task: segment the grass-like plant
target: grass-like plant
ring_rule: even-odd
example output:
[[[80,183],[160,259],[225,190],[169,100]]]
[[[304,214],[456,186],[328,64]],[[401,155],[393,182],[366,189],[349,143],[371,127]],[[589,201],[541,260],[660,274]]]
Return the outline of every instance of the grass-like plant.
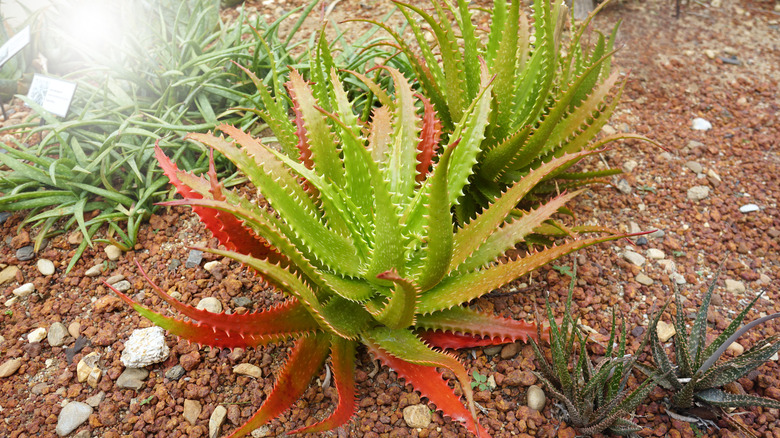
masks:
[[[780,317],[780,312],[762,317],[740,327],[747,314],[763,294],[758,294],[736,317],[717,338],[707,345],[707,318],[710,301],[721,270],[718,270],[704,297],[690,331],[686,328],[686,320],[679,292],[675,292],[676,310],[673,323],[676,332],[673,338],[675,357],[674,363],[658,338],[657,325],[668,302],[654,318],[649,329],[650,345],[655,367],[638,365],[640,369],[672,393],[670,402],[673,409],[684,412],[701,405],[713,407],[739,407],[760,406],[780,409],[780,401],[747,394],[735,394],[722,391],[722,387],[744,376],[764,363],[780,350],[780,335],[775,335],[762,339],[741,355],[718,363],[721,357],[732,343],[756,326]]]
[[[630,435],[642,429],[630,419],[636,408],[656,386],[652,379],[647,379],[636,388],[630,391],[625,387],[636,363],[636,356],[626,355],[626,321],[621,317],[619,332],[617,326],[617,316],[613,309],[610,336],[604,356],[594,365],[586,346],[587,337],[583,335],[578,325],[579,318],[573,319],[571,305],[573,290],[576,283],[576,264],[573,272],[566,273],[572,277],[565,305],[565,309],[560,325],[556,323],[549,301],[546,301],[546,310],[550,331],[551,363],[545,356],[534,339],[530,341],[540,366],[540,371],[534,373],[548,389],[552,397],[559,402],[566,422],[577,429],[580,435],[589,436],[607,431],[617,435]],[[647,337],[640,345],[645,346]]]
[[[309,84],[294,70],[287,85],[295,116],[292,122],[283,110],[285,96],[272,96],[258,78],[257,83],[280,150],[229,125],[218,127],[228,138],[207,134],[190,134],[190,138],[212,147],[231,160],[257,189],[264,201],[248,200],[222,187],[212,166],[206,178],[181,171],[157,148],[157,159],[183,198],[167,205],[190,205],[226,249],[202,249],[232,259],[253,269],[289,299],[261,312],[239,315],[214,314],[177,302],[155,286],[162,299],[191,320],[179,320],[158,314],[119,294],[145,317],[182,338],[216,347],[254,347],[291,339],[295,342],[291,353],[277,374],[275,386],[257,413],[231,436],[242,436],[282,413],[299,398],[330,356],[340,401],[329,418],[295,432],[317,432],[347,423],[355,410],[354,372],[356,349],[361,344],[429,399],[437,408],[483,438],[490,434],[477,423],[468,372],[456,357],[441,349],[479,346],[526,339],[537,334],[533,324],[480,313],[463,305],[563,255],[592,244],[622,237],[614,235],[569,240],[508,260],[503,255],[539,227],[580,192],[567,192],[513,217],[518,200],[547,176],[594,151],[562,155],[540,165],[506,190],[468,224],[454,227],[452,209],[469,185],[491,117],[491,91],[494,86],[488,74],[481,75],[479,95],[458,121],[449,140],[442,143],[434,108],[424,97],[416,97],[408,81],[396,69],[384,68],[394,84],[392,95],[365,76],[359,75],[381,103],[368,124],[361,123],[334,68],[322,83]],[[466,399],[465,407],[436,367],[452,370]]]

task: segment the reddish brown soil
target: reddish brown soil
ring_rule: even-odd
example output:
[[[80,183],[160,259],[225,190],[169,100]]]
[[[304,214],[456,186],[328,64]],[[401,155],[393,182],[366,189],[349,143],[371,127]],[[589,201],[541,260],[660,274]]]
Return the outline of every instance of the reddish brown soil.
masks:
[[[780,311],[780,217],[776,200],[780,193],[778,66],[780,43],[778,3],[749,0],[724,0],[717,6],[694,3],[683,5],[681,18],[675,20],[673,2],[627,0],[608,7],[596,20],[596,27],[607,31],[616,20],[623,19],[615,65],[631,74],[621,105],[610,126],[614,129],[640,132],[659,141],[670,153],[648,144],[625,143],[602,155],[605,163],[619,167],[633,159],[638,166],[623,177],[633,190],[628,195],[611,186],[596,187],[573,203],[580,220],[626,230],[633,221],[643,230],[662,229],[666,235],[636,247],[625,241],[592,247],[556,263],[569,266],[575,256],[580,268],[574,303],[597,342],[607,340],[609,310],[615,305],[627,318],[630,332],[640,336],[652,311],[670,296],[671,282],[661,266],[651,259],[641,268],[627,262],[618,254],[631,245],[643,255],[648,248],[662,249],[688,283],[682,287],[687,314],[693,312],[719,263],[726,259],[709,317],[717,332],[761,289],[767,290],[749,318]],[[141,390],[119,389],[114,382],[124,368],[118,358],[131,331],[151,324],[120,303],[99,281],[120,273],[132,283],[131,295],[151,307],[165,309],[133,265],[137,260],[165,290],[179,292],[186,303],[211,295],[234,311],[233,298],[251,297],[250,310],[267,307],[281,298],[241,267],[225,260],[219,276],[199,268],[172,267],[173,260],[186,261],[189,244],[218,245],[186,209],[161,210],[140,232],[138,245],[115,262],[107,262],[102,245],[88,250],[73,272],[62,275],[74,248],[64,235],[54,237],[32,261],[19,262],[14,254],[37,230],[16,229],[23,216],[16,214],[0,227],[0,263],[21,268],[16,279],[0,287],[5,302],[22,283],[33,282],[37,291],[0,312],[0,362],[21,357],[22,365],[14,375],[0,379],[0,437],[53,437],[58,415],[65,401],[82,401],[104,390],[105,398],[88,421],[72,434],[81,437],[149,437],[207,436],[209,415],[220,403],[229,409],[223,435],[253,415],[273,384],[273,376],[288,351],[289,345],[235,352],[200,349],[169,336],[170,360],[147,368],[152,372]],[[525,408],[525,397],[535,365],[529,346],[489,357],[480,349],[458,354],[469,369],[496,378],[497,389],[477,393],[477,400],[488,412],[481,419],[494,436],[573,436],[575,431],[560,421],[552,401],[540,414]],[[377,367],[363,350],[358,359],[358,410],[351,424],[323,436],[392,437],[466,437],[465,429],[436,414],[427,430],[408,429],[402,417],[402,408],[421,399],[390,370]],[[555,303],[565,297],[569,278],[547,267],[504,288],[497,296],[478,300],[474,305],[507,316],[529,320],[547,292]],[[750,408],[721,419],[706,435],[780,437],[780,415],[776,409]],[[291,410],[269,424],[270,437],[327,414],[337,398],[333,388],[323,391],[315,383]],[[692,428],[665,415],[664,392],[657,388],[636,412],[643,436],[693,436]],[[73,338],[62,347],[28,343],[26,335],[36,328],[59,322],[77,322],[91,343],[67,363],[64,347],[73,347]],[[739,381],[747,392],[780,399],[780,365],[774,360]],[[390,7],[382,0],[341,1],[332,12],[334,20],[360,15],[383,16]],[[96,389],[75,380],[76,362],[91,351],[100,352],[103,375]],[[184,399],[198,399],[205,408],[194,426],[182,418]],[[754,330],[739,341],[745,347],[779,332],[777,323]],[[264,378],[256,380],[234,374],[231,367],[244,361],[261,366]],[[43,278],[34,264],[40,257],[54,261],[58,272]],[[687,199],[687,190],[695,185],[709,186],[710,196],[697,202]],[[289,0],[278,6],[255,5],[260,11],[276,15],[303,0]],[[180,381],[165,379],[164,373],[178,363],[188,370]],[[696,116],[709,120],[714,128],[705,132],[690,129]],[[107,269],[101,277],[85,277],[85,270],[103,262]],[[743,282],[747,292],[727,292],[726,279]],[[654,280],[648,287],[635,281],[640,271]],[[756,203],[761,210],[742,214],[739,206]],[[685,163],[697,162],[705,172],[699,177]],[[727,63],[733,55],[742,65]],[[631,337],[635,349],[639,338]]]

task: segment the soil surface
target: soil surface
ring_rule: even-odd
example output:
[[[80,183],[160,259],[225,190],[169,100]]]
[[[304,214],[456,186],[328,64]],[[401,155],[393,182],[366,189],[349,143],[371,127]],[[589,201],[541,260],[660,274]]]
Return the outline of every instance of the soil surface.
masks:
[[[574,306],[590,329],[595,353],[607,339],[610,311],[614,306],[627,318],[631,347],[635,349],[653,311],[671,295],[673,283],[680,282],[686,314],[694,313],[719,264],[725,260],[709,315],[714,335],[760,290],[766,291],[747,319],[780,311],[780,216],[777,203],[780,190],[778,63],[780,59],[780,7],[774,2],[751,0],[717,0],[684,4],[677,19],[672,1],[626,1],[608,6],[594,23],[603,32],[622,19],[615,65],[630,76],[619,110],[605,131],[634,131],[659,141],[669,152],[652,145],[630,142],[619,145],[589,166],[622,166],[627,172],[579,197],[572,206],[581,221],[626,231],[657,230],[644,243],[623,241],[587,248],[554,264],[569,266],[575,258],[579,267]],[[94,412],[69,436],[88,437],[206,437],[212,412],[220,405],[227,409],[223,437],[254,414],[273,385],[274,373],[286,356],[290,345],[230,352],[197,347],[168,335],[169,359],[146,368],[150,373],[134,390],[117,385],[124,368],[119,359],[132,330],[152,325],[120,302],[101,282],[124,275],[132,297],[159,311],[167,307],[152,292],[135,265],[138,261],[157,284],[193,306],[205,297],[216,297],[227,311],[258,310],[277,302],[281,298],[239,265],[206,254],[196,267],[186,267],[191,245],[218,246],[188,209],[161,209],[141,230],[136,247],[111,261],[101,244],[87,251],[72,273],[63,274],[80,236],[66,233],[55,237],[30,260],[20,261],[17,250],[30,244],[37,230],[18,227],[23,215],[15,214],[0,223],[0,270],[11,275],[0,286],[4,307],[0,315],[0,364],[20,365],[10,376],[0,378],[0,437],[53,437],[61,410],[70,400],[93,404]],[[552,401],[540,413],[526,408],[526,392],[537,379],[529,372],[537,367],[529,345],[513,344],[500,349],[458,352],[468,369],[495,378],[496,388],[477,392],[476,401],[485,409],[480,420],[494,436],[574,436],[574,430],[564,422]],[[358,409],[352,423],[322,436],[391,437],[466,437],[466,429],[435,412],[429,426],[413,430],[403,420],[402,408],[421,402],[420,397],[391,370],[377,365],[365,351],[358,352]],[[548,293],[553,303],[561,303],[568,289],[568,277],[548,266],[472,304],[482,309],[529,321]],[[335,404],[335,388],[321,389],[324,374],[291,409],[255,434],[274,437],[326,415]],[[750,408],[719,418],[704,435],[780,437],[780,414],[777,409]],[[694,436],[690,426],[665,414],[664,392],[657,388],[636,412],[643,436]],[[780,399],[780,363],[771,361],[738,382],[749,393]],[[337,21],[358,16],[383,17],[390,9],[389,2],[374,0],[336,2],[328,17]],[[28,334],[59,322],[70,329],[61,346],[28,341]],[[76,364],[92,351],[98,353],[99,378],[79,383]],[[304,1],[268,1],[246,2],[261,13],[277,16]],[[747,349],[761,338],[779,333],[780,325],[770,323],[747,334],[738,342]],[[234,365],[250,363],[263,370],[259,379],[233,373]],[[641,267],[626,260],[623,253],[630,249],[646,257],[654,249]],[[203,410],[187,413],[191,421],[184,420],[185,400],[198,401]],[[40,260],[52,260],[56,272],[44,276],[37,266]],[[713,125],[707,132],[691,129],[694,118],[703,118]],[[31,282],[35,291],[15,299],[14,289]],[[209,272],[203,266],[214,259],[220,264]],[[758,209],[742,213],[750,203]],[[317,27],[309,22],[303,34]]]

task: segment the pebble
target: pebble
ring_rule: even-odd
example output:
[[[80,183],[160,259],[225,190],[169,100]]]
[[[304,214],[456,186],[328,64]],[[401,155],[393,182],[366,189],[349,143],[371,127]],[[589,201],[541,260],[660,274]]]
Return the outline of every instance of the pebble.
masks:
[[[538,411],[542,411],[546,403],[546,396],[543,390],[539,386],[535,385],[531,385],[527,392],[527,406],[532,409]]]
[[[657,158],[657,162],[666,162],[671,161],[673,157],[672,156],[669,152],[663,152],[659,154]]]
[[[707,131],[711,129],[712,129],[712,124],[708,121],[706,119],[700,118],[694,118],[692,122],[692,129],[694,130]]]
[[[649,234],[648,235],[649,237],[654,238],[661,238],[665,236],[665,232],[664,231],[660,229],[656,229],[656,230]]]
[[[252,364],[246,363],[235,365],[232,371],[237,374],[244,375],[258,379],[262,378],[262,370],[258,367]]]
[[[738,342],[734,342],[728,346],[726,350],[727,352],[731,352],[733,356],[740,356],[743,352],[744,354],[744,347],[740,344]]]
[[[99,393],[92,396],[86,399],[85,401],[88,405],[92,407],[96,407],[102,402],[105,397],[105,393],[104,391],[100,391]]]
[[[121,355],[121,360],[125,367],[130,368],[142,368],[146,366],[166,360],[169,356],[170,350],[165,342],[164,329],[155,326],[143,329],[138,329],[134,330],[130,337],[125,343],[125,348]]]
[[[2,212],[0,212],[0,225],[3,225],[11,215],[11,213],[6,211]]]
[[[607,135],[613,135],[617,133],[617,130],[613,127],[611,125],[605,124],[602,128],[602,132]]]
[[[35,291],[35,287],[33,283],[26,283],[12,291],[14,295],[21,298],[31,294],[31,293]]]
[[[510,359],[516,356],[520,349],[520,345],[515,342],[504,345],[501,350],[500,357],[503,359]]]
[[[12,375],[21,367],[22,363],[22,359],[18,358],[14,358],[6,361],[0,366],[0,378],[4,378]]]
[[[271,431],[269,426],[265,425],[255,429],[251,432],[251,436],[254,438],[262,438],[271,436]]]
[[[483,348],[483,353],[488,356],[492,356],[497,354],[502,350],[503,346],[501,345],[491,345]]]
[[[219,405],[213,411],[209,420],[209,438],[218,438],[219,430],[224,422],[226,418],[227,413],[227,409],[223,406]]]
[[[55,271],[54,263],[50,260],[46,259],[39,259],[36,264],[38,270],[42,275],[47,276],[53,275]]]
[[[644,285],[648,286],[653,284],[653,279],[643,273],[639,273],[635,278],[636,281],[641,284]]]
[[[174,272],[180,265],[181,267],[181,262],[179,259],[174,258],[169,262],[168,271],[170,272]]]
[[[657,260],[665,259],[665,253],[661,250],[655,248],[651,248],[646,251],[647,258]]]
[[[93,388],[96,388],[99,382],[102,375],[102,371],[100,368],[96,367],[91,370],[91,371],[87,377],[86,381],[89,386]]]
[[[403,417],[408,427],[424,429],[431,423],[432,415],[430,410],[426,404],[416,404],[408,406],[403,409]]]
[[[18,249],[16,252],[16,258],[20,261],[24,261],[31,260],[35,255],[34,248],[31,244]]]
[[[203,251],[193,249],[189,251],[188,257],[185,263],[185,268],[191,269],[199,266],[203,258]]]
[[[124,388],[138,390],[144,386],[143,380],[147,378],[149,374],[148,370],[141,368],[126,368],[117,379],[116,383],[120,388]]]
[[[221,266],[221,262],[214,260],[208,262],[204,264],[204,268],[207,272],[211,272],[217,269]]]
[[[673,325],[663,321],[659,321],[656,327],[659,340],[663,343],[668,341],[672,337],[677,333]]]
[[[42,327],[39,327],[32,331],[27,335],[28,342],[31,343],[41,342],[46,336],[47,332],[46,328]]]
[[[755,204],[748,204],[741,206],[738,210],[743,213],[748,213],[757,211],[761,210],[759,206]]]
[[[202,410],[202,407],[199,401],[194,400],[186,399],[183,405],[183,416],[191,425],[195,425],[200,414]]]
[[[714,180],[718,182],[718,183],[723,181],[722,180],[718,173],[716,172],[712,169],[708,169],[706,173],[707,176],[712,180]]]
[[[125,292],[131,289],[132,286],[130,282],[126,280],[122,280],[112,285],[115,289],[121,292]]]
[[[101,263],[90,268],[85,272],[85,276],[90,277],[96,277],[102,274],[103,270],[103,267]]]
[[[205,310],[214,313],[221,313],[223,308],[220,301],[213,297],[206,297],[199,301],[196,308],[200,310]]]
[[[665,259],[664,259],[657,260],[657,263],[663,268],[665,273],[670,274],[676,272],[676,263],[672,260]]]
[[[0,272],[0,285],[4,284],[11,281],[15,280],[18,272],[21,272],[17,266],[8,266],[1,271]]]
[[[80,334],[81,324],[77,321],[73,321],[75,322],[70,323],[67,328],[69,334],[74,338],[78,338]]]
[[[78,362],[76,370],[77,372],[77,381],[81,383],[86,381],[93,369],[97,367],[100,357],[99,353],[95,352],[91,352],[85,356]]]
[[[670,273],[669,278],[677,284],[679,285],[683,285],[687,283],[687,281],[683,275],[679,273],[675,272],[671,274]]]
[[[7,307],[12,307],[18,301],[18,297],[13,297],[5,301],[4,305]]]
[[[232,304],[236,307],[243,307],[247,308],[248,307],[253,303],[252,299],[249,298],[244,296],[238,296],[240,297],[235,297],[231,299]]]
[[[60,322],[54,322],[49,328],[47,336],[47,340],[50,346],[54,347],[58,347],[63,345],[68,334],[67,328]]]
[[[641,236],[636,240],[636,244],[639,246],[644,246],[648,244],[648,241],[646,237],[645,236]]]
[[[759,278],[759,282],[764,285],[767,285],[771,283],[771,277],[770,277],[766,274],[762,273]]]
[[[180,365],[175,365],[165,372],[165,377],[171,380],[175,380],[178,381],[185,373],[185,369]]]
[[[629,262],[637,266],[642,266],[646,263],[646,258],[640,254],[630,250],[625,250],[623,253],[623,258]]]
[[[710,188],[707,186],[703,186],[694,186],[688,189],[687,194],[687,199],[694,201],[699,201],[705,199],[709,196],[710,192]]]
[[[125,280],[125,276],[120,274],[116,274],[118,275],[113,275],[109,277],[109,278],[105,280],[107,284],[112,285],[113,285],[123,280]]]
[[[69,244],[73,245],[77,245],[81,244],[83,240],[83,236],[81,232],[77,230],[69,234],[67,240]]]
[[[633,191],[629,183],[624,179],[621,179],[617,182],[616,187],[617,189],[624,194],[629,194]]]
[[[745,284],[741,281],[734,280],[730,279],[726,279],[725,282],[726,291],[733,294],[743,294],[746,292],[746,288]]]
[[[692,171],[697,174],[701,174],[703,171],[703,166],[697,162],[695,161],[690,161],[686,162],[685,166]]]
[[[710,59],[715,59],[716,55],[717,57],[717,53],[715,50],[709,49],[707,49],[703,51],[706,57]]]
[[[630,173],[638,166],[638,162],[634,160],[628,160],[622,164],[622,170],[626,173]]]
[[[93,412],[93,408],[87,404],[81,402],[73,401],[64,406],[59,415],[55,431],[60,436],[66,436],[76,429],[89,418],[89,417]]]
[[[109,260],[114,261],[118,260],[120,258],[122,254],[122,250],[118,247],[114,245],[109,245],[105,247],[104,251],[106,254]]]

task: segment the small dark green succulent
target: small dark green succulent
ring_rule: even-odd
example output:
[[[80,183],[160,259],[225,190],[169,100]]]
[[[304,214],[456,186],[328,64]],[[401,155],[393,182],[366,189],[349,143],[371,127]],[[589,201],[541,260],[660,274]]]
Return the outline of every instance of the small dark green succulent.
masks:
[[[540,371],[534,373],[547,388],[553,398],[560,402],[567,423],[576,428],[581,435],[589,436],[606,431],[616,435],[629,435],[642,429],[629,418],[636,408],[656,386],[652,379],[647,379],[631,392],[626,389],[627,382],[636,361],[634,356],[626,355],[626,320],[621,319],[620,334],[616,329],[617,317],[613,310],[610,336],[605,355],[594,365],[586,347],[586,337],[582,334],[577,321],[572,319],[571,304],[573,289],[576,278],[576,264],[567,298],[565,312],[560,327],[556,323],[548,301],[546,307],[550,328],[550,348],[552,355],[552,365],[548,362],[535,341],[530,340],[540,366]],[[574,364],[573,373],[569,371],[569,364]],[[642,342],[641,351],[646,343],[646,338]]]
[[[689,333],[686,326],[679,292],[675,292],[676,304],[676,314],[673,320],[675,330],[674,343],[676,364],[673,363],[659,339],[657,332],[657,325],[668,302],[654,318],[650,325],[649,332],[650,344],[655,367],[637,366],[646,374],[657,381],[664,388],[674,392],[670,400],[672,407],[679,411],[689,410],[696,406],[723,407],[737,407],[760,406],[780,409],[780,401],[757,396],[725,392],[720,388],[742,377],[768,360],[780,349],[780,335],[774,335],[760,341],[746,352],[735,358],[716,364],[728,347],[740,337],[754,327],[776,318],[780,317],[780,313],[771,314],[755,320],[740,328],[739,327],[748,312],[763,294],[759,293],[713,342],[706,346],[707,317],[710,300],[720,272],[719,270],[709,287]]]

